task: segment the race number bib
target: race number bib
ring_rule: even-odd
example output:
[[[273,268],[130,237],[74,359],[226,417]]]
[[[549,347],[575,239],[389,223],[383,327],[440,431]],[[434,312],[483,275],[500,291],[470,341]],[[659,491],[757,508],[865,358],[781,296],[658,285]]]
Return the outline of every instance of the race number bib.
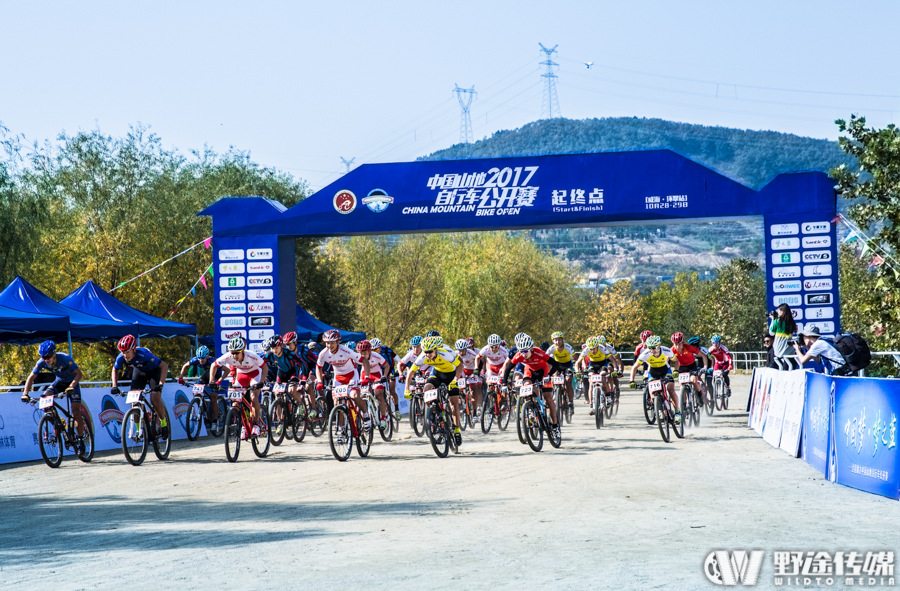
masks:
[[[714,377],[718,377],[722,376],[722,370],[714,370],[713,375]]]
[[[272,391],[277,394],[280,393],[284,393],[286,390],[286,384],[280,383],[273,385]]]
[[[202,395],[204,394],[204,390],[205,388],[203,384],[194,384],[192,387],[192,393],[195,395]]]
[[[515,380],[515,387],[519,388],[522,387],[523,383],[523,380],[519,379],[520,380]]]
[[[348,397],[349,393],[349,387],[346,385],[340,385],[334,387],[333,392],[333,397],[338,398]]]
[[[48,396],[42,396],[39,401],[39,408],[44,409],[52,407],[54,404],[54,398],[53,394]]]
[[[660,380],[654,380],[649,382],[649,392],[654,393],[662,390],[662,384]]]
[[[598,383],[602,382],[602,377],[599,375],[595,374],[591,374],[590,378],[590,382],[591,384]]]
[[[553,376],[552,381],[553,385],[564,384],[565,382],[565,378],[561,376]]]
[[[467,381],[466,378],[460,378],[456,380],[458,389],[459,388],[463,388],[467,385]]]
[[[501,378],[498,376],[492,376],[488,377],[488,384],[491,385],[499,385],[501,382]]]
[[[691,379],[691,378],[690,374],[679,374],[679,383],[681,384],[685,384],[690,383]]]
[[[527,397],[533,395],[533,386],[529,384],[530,385],[527,385],[521,386],[520,391],[519,393],[520,397]]]
[[[432,389],[424,392],[424,402],[429,403],[437,400],[438,396],[438,389]]]
[[[131,390],[128,394],[126,399],[126,403],[131,404],[138,403],[142,394],[142,390]]]
[[[415,383],[420,385],[425,383],[427,379],[422,376],[417,376],[415,379]]]
[[[369,393],[370,389],[371,388],[367,385],[365,386],[361,386],[360,390],[362,394],[362,395],[366,395]]]
[[[229,389],[228,394],[229,399],[235,401],[239,400],[243,397],[244,391],[243,389]]]

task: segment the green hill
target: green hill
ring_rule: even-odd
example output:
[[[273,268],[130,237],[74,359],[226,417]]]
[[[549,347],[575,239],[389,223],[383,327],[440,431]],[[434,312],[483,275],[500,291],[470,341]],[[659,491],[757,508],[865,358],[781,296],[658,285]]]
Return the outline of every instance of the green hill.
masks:
[[[535,121],[515,130],[503,130],[472,144],[458,144],[425,156],[420,160],[440,160],[637,150],[668,148],[758,190],[779,173],[802,170],[827,170],[841,163],[851,163],[849,157],[841,151],[836,142],[771,131],[758,131],[708,126],[634,117],[573,120],[563,118]]]

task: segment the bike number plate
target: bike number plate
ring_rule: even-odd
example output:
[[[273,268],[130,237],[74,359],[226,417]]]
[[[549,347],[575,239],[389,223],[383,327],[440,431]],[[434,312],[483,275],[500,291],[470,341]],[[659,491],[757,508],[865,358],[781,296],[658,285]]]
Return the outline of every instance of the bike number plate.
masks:
[[[45,409],[54,406],[54,396],[50,395],[51,396],[42,396],[39,401],[39,409]]]
[[[654,380],[649,382],[649,392],[654,393],[662,390],[662,384],[660,380]]]
[[[553,384],[564,384],[565,382],[565,378],[561,376],[553,376],[552,381]]]
[[[126,399],[126,403],[131,404],[139,402],[141,396],[142,390],[131,390],[128,394]]]
[[[437,400],[438,396],[438,389],[432,389],[424,392],[424,402],[429,403]]]
[[[421,376],[417,376],[415,379],[415,383],[418,384],[423,384],[427,381],[426,380],[425,378]]]
[[[526,386],[521,386],[520,391],[520,397],[525,397],[533,395],[533,385],[524,385]]]
[[[593,383],[598,383],[602,382],[602,378],[601,376],[596,374],[592,374],[590,377],[590,383],[595,384]]]
[[[228,393],[229,400],[239,400],[243,397],[244,391],[240,389],[230,389]]]
[[[204,385],[200,384],[196,384],[192,386],[192,393],[196,395],[202,395],[204,392]]]
[[[688,374],[679,374],[679,383],[681,384],[685,384],[690,383],[692,377]]]
[[[519,388],[522,387],[523,381],[524,380],[516,380],[515,383],[515,387]]]
[[[488,384],[491,385],[499,385],[501,382],[501,378],[498,376],[492,376],[488,377]]]
[[[720,377],[722,374],[722,370],[714,370],[713,375],[715,377]]]
[[[370,389],[370,387],[368,386],[362,386],[361,385],[360,390],[363,395],[367,395],[369,393]]]
[[[458,389],[459,388],[463,388],[467,385],[467,381],[466,378],[460,378],[456,380]]]
[[[286,390],[286,384],[284,384],[278,383],[280,384],[275,384],[272,389],[273,393],[284,393]]]
[[[336,398],[348,397],[349,393],[349,387],[346,385],[342,385],[340,386],[335,386],[333,390],[333,396]]]

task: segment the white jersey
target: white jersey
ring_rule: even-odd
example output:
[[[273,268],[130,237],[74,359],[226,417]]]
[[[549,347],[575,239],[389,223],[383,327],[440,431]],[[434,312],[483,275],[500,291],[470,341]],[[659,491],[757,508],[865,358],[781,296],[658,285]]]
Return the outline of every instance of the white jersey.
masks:
[[[467,370],[474,370],[476,367],[476,353],[469,349],[462,351],[458,351],[458,354],[462,362],[463,368]]]
[[[488,344],[479,351],[477,357],[486,358],[491,365],[498,366],[503,365],[508,358],[509,360],[509,351],[501,345],[498,349],[496,353],[494,353]]]
[[[327,363],[332,365],[336,374],[344,375],[353,374],[356,369],[356,364],[359,363],[360,355],[343,345],[339,345],[338,349],[333,354],[327,347],[319,353],[317,361],[317,367],[323,367]]]
[[[226,353],[216,360],[216,364],[221,367],[235,368],[240,373],[251,373],[265,365],[265,361],[257,354],[248,350],[244,350],[243,360],[238,361],[234,358],[233,353]]]
[[[370,372],[377,374],[385,374],[384,367],[386,361],[383,356],[376,352],[372,350],[369,360]]]
[[[409,368],[417,358],[419,356],[415,353],[414,348],[410,348],[405,355],[401,358],[400,362],[404,367]]]

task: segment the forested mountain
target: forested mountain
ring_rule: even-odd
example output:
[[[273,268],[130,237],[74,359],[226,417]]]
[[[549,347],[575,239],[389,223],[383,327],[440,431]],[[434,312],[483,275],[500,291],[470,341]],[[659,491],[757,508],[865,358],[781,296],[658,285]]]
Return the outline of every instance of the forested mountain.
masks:
[[[759,131],[681,123],[657,119],[619,117],[579,120],[561,118],[535,121],[515,130],[503,130],[472,144],[458,144],[421,158],[425,160],[440,160],[655,149],[668,148],[758,190],[779,173],[802,170],[827,170],[841,163],[850,163],[849,157],[841,151],[836,142],[771,131]]]

